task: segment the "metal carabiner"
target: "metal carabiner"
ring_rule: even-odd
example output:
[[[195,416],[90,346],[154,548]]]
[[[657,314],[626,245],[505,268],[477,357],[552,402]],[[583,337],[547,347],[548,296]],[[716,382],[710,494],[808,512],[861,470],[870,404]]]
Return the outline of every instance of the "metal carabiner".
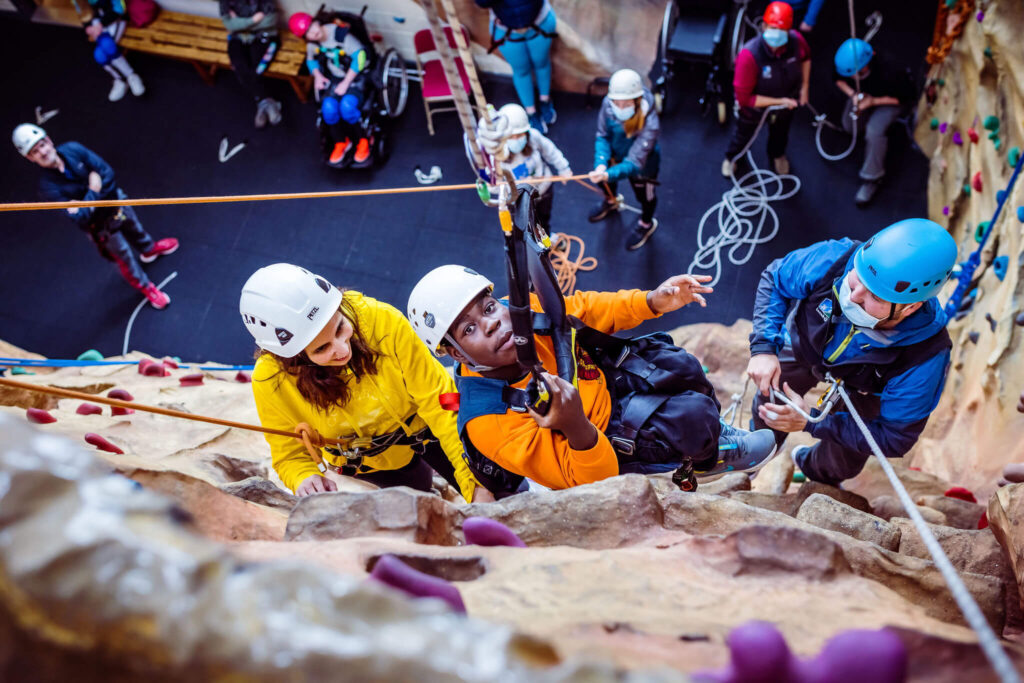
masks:
[[[830,373],[826,373],[826,380],[832,384],[822,395],[817,402],[816,407],[819,411],[818,416],[812,416],[803,410],[787,396],[782,392],[771,389],[772,400],[788,406],[809,422],[818,423],[824,420],[838,401],[840,397],[838,389],[843,380],[833,378]]]

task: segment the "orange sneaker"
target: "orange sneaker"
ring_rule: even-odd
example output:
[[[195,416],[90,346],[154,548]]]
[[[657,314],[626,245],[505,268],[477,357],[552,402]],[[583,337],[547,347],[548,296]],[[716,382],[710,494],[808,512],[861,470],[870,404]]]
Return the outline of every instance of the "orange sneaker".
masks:
[[[370,146],[368,138],[363,138],[359,140],[354,157],[354,161],[358,163],[366,161],[370,154]]]
[[[330,163],[336,163],[340,162],[351,143],[347,137],[344,141],[336,143],[329,159]]]

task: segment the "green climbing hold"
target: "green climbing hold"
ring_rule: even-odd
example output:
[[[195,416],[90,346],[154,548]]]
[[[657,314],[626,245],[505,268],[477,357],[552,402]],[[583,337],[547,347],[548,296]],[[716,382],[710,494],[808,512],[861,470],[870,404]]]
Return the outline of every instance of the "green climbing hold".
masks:
[[[486,204],[490,203],[491,197],[490,191],[486,183],[482,179],[478,179],[476,185],[477,192],[480,200]]]
[[[104,359],[103,355],[98,351],[94,349],[89,349],[78,356],[76,360],[83,361],[99,361]]]
[[[706,374],[710,372],[708,367],[706,365],[702,365],[702,369],[705,374]]]
[[[988,134],[987,138],[994,141],[998,139],[999,135],[998,131],[993,131]]]
[[[179,364],[182,363],[182,359],[180,357],[176,356],[171,356],[170,358]]]
[[[37,373],[32,372],[22,367],[15,366],[11,368],[11,375],[33,375]]]
[[[950,8],[954,7],[956,3],[956,0],[945,0],[944,5],[945,3],[945,7]]]
[[[994,147],[997,152],[1001,150],[1003,140],[996,138],[994,141]]]
[[[939,120],[936,118],[932,118],[930,122],[930,127],[933,131],[934,130],[938,129],[939,125]]]
[[[940,87],[944,87],[946,83],[944,78],[939,78],[937,82]]]
[[[981,243],[984,239],[985,235],[988,231],[990,221],[986,221],[979,223],[974,234],[974,238],[977,243]]]
[[[1015,146],[1009,149],[1008,156],[1008,161],[1011,166],[1017,166],[1021,156],[1021,151],[1019,147]]]
[[[984,119],[983,125],[985,129],[992,131],[999,131],[1000,123],[998,117],[991,115]]]
[[[795,483],[802,483],[806,481],[806,477],[803,473],[798,471],[799,472],[794,472],[792,480]]]
[[[965,195],[970,196],[971,192],[971,188],[969,184],[964,184],[962,188],[962,190]]]
[[[987,58],[992,58],[993,54],[992,50],[990,46],[986,46],[984,50],[984,56]]]

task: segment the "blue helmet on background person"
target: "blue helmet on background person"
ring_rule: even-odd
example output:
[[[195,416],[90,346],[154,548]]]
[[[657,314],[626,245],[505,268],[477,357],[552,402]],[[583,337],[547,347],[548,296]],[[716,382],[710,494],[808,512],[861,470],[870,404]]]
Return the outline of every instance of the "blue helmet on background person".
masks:
[[[841,76],[851,77],[869,64],[874,55],[874,51],[870,44],[859,38],[849,38],[842,43],[836,52],[834,60],[836,70]]]
[[[871,293],[880,299],[895,304],[908,304],[925,301],[937,295],[948,278],[957,260],[957,244],[945,228],[930,220],[917,218],[898,221],[879,232],[862,245],[855,254],[854,263],[858,278]]]

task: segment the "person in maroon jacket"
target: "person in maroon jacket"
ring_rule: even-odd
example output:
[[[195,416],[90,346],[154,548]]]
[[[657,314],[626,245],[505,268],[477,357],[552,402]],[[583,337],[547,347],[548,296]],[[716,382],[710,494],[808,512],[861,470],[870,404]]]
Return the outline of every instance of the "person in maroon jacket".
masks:
[[[764,29],[762,33],[745,44],[736,60],[734,80],[734,94],[739,107],[739,116],[722,165],[722,175],[728,178],[734,174],[737,159],[747,146],[759,125],[766,107],[781,106],[786,108],[769,113],[766,125],[768,129],[767,152],[776,173],[783,174],[789,173],[790,165],[785,153],[788,141],[789,130],[795,108],[807,104],[810,70],[810,48],[800,33],[792,29],[793,11],[788,3],[775,1],[769,4],[763,18]]]

